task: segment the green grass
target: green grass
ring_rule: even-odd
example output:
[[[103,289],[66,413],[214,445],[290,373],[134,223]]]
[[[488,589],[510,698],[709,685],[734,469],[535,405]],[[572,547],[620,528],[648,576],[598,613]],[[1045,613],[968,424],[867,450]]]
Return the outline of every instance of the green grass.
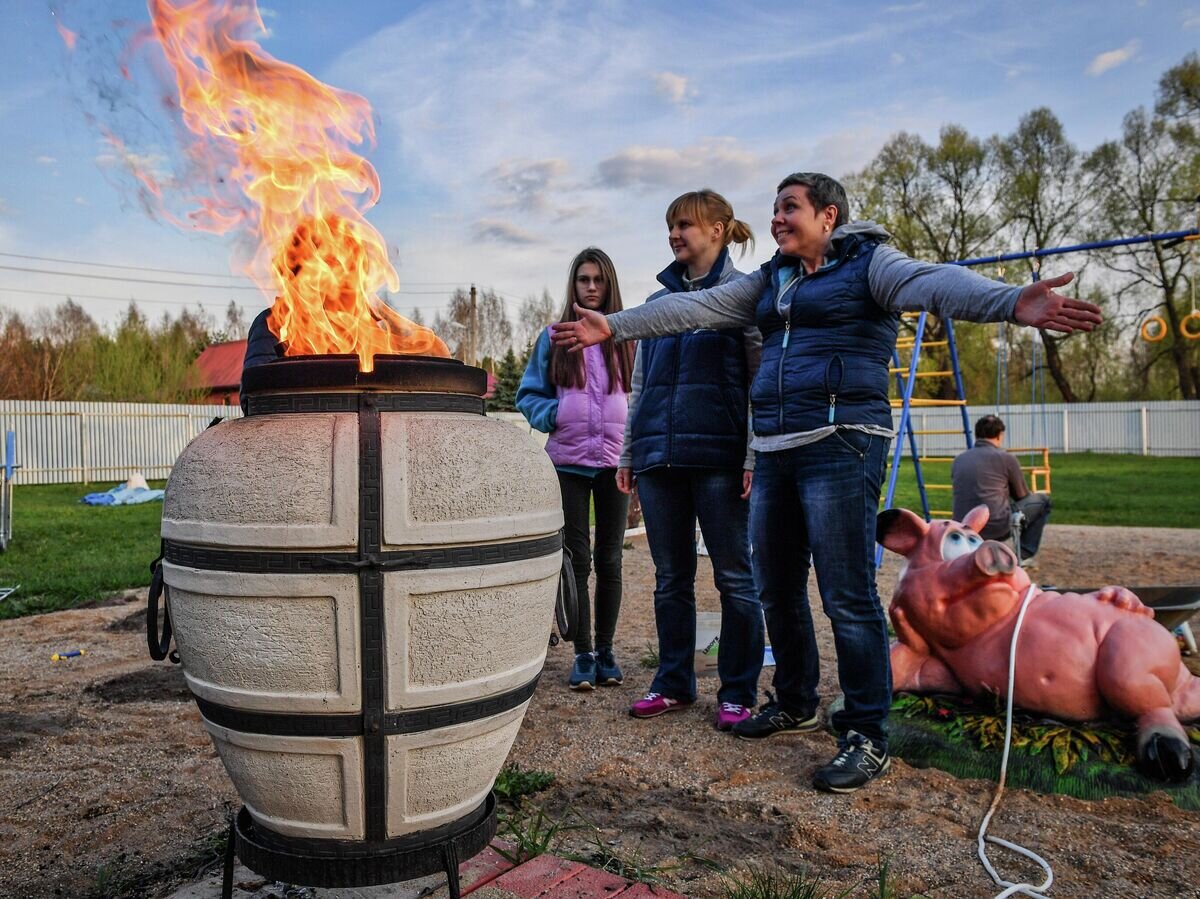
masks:
[[[0,604],[0,619],[74,607],[99,599],[120,590],[149,585],[149,563],[158,556],[162,502],[120,507],[89,507],[78,502],[84,494],[110,489],[112,483],[15,487],[13,509],[13,538],[7,551],[0,554],[0,585],[21,584],[20,589]]]
[[[0,585],[21,584],[21,589],[0,604],[0,619],[79,606],[121,590],[149,584],[148,564],[158,555],[161,503],[129,507],[89,507],[78,503],[83,494],[108,489],[111,483],[16,487],[14,494],[14,537],[7,552],[0,554]],[[1052,456],[1052,523],[1134,527],[1199,527],[1200,458],[1123,456],[1084,453]],[[903,463],[896,504],[913,509],[920,508],[910,464]],[[925,465],[928,482],[949,483],[948,464]],[[931,493],[933,507],[948,508],[949,493]]]
[[[1052,524],[1098,525],[1104,526],[1200,528],[1200,457],[1156,457],[1079,453],[1051,455]],[[902,462],[894,505],[920,512],[921,506],[910,461],[906,457]],[[950,483],[948,463],[923,464],[923,471],[927,484]],[[951,501],[950,491],[929,491],[931,509],[950,509]],[[1027,464],[1028,456],[1020,455],[1022,464]]]

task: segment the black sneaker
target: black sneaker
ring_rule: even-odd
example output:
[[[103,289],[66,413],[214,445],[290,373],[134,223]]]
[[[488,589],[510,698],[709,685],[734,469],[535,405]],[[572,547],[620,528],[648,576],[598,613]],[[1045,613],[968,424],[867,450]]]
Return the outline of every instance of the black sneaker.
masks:
[[[890,757],[886,750],[878,748],[871,740],[852,730],[847,732],[844,744],[832,761],[817,771],[813,780],[814,787],[824,792],[846,793],[855,791],[886,772],[890,766]]]
[[[815,712],[808,716],[793,714],[783,709],[768,692],[769,701],[761,707],[757,713],[733,726],[732,731],[735,736],[748,740],[762,739],[777,734],[803,733],[817,730],[819,726],[819,718]]]
[[[597,670],[595,658],[592,652],[577,654],[569,680],[569,686],[571,690],[589,691],[593,689],[597,680]]]
[[[597,681],[598,685],[610,686],[621,685],[623,681],[623,674],[616,661],[611,647],[600,647],[595,654],[595,660]]]

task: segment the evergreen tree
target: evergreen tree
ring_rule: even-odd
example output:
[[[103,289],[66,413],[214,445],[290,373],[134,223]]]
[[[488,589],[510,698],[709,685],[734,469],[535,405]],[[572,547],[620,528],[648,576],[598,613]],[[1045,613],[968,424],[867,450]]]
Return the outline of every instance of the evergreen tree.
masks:
[[[496,369],[496,382],[493,395],[487,404],[488,411],[516,411],[515,401],[517,392],[523,373],[524,367],[521,361],[510,347]]]

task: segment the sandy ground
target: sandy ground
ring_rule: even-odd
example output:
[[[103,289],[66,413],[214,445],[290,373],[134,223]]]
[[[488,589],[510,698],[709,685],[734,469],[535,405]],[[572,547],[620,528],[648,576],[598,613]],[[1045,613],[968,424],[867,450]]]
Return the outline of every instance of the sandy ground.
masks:
[[[649,721],[630,720],[626,707],[647,688],[653,672],[637,664],[653,641],[653,570],[643,537],[626,551],[626,586],[616,648],[627,673],[624,686],[579,695],[564,688],[572,653],[563,645],[550,650],[541,684],[510,757],[524,767],[551,771],[558,781],[535,799],[551,816],[596,827],[608,851],[642,868],[656,868],[668,888],[699,896],[721,895],[722,881],[700,858],[734,870],[763,865],[811,872],[844,889],[858,883],[886,856],[903,896],[984,897],[995,893],[975,856],[975,830],[990,800],[993,785],[896,763],[885,779],[852,796],[834,797],[813,791],[809,776],[835,751],[832,737],[822,732],[747,744],[713,730],[716,680],[702,679],[700,700],[688,710]],[[148,660],[141,593],[124,603],[0,623],[0,896],[162,896],[213,864],[224,824],[237,802],[175,667]],[[1200,896],[1200,815],[1177,809],[1163,794],[1095,802],[1011,790],[991,829],[1046,856],[1055,869],[1054,896]],[[1075,586],[1195,583],[1200,575],[1200,531],[1050,526],[1041,554],[1040,581]],[[832,637],[818,609],[826,702],[835,696]],[[700,610],[720,608],[703,561],[697,590]],[[1037,875],[1031,865],[994,853],[993,858],[1010,877]],[[880,591],[886,603],[899,566],[893,556],[879,575]],[[565,831],[561,847],[585,851],[591,830]],[[53,651],[86,648],[81,658],[52,664]]]

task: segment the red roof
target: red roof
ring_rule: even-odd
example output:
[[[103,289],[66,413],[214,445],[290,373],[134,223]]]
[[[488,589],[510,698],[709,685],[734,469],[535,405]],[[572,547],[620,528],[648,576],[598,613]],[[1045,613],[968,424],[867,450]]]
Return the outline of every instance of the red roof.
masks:
[[[214,344],[206,348],[195,361],[192,368],[198,387],[210,390],[221,389],[235,389],[239,387],[247,343],[245,339],[236,341]]]

